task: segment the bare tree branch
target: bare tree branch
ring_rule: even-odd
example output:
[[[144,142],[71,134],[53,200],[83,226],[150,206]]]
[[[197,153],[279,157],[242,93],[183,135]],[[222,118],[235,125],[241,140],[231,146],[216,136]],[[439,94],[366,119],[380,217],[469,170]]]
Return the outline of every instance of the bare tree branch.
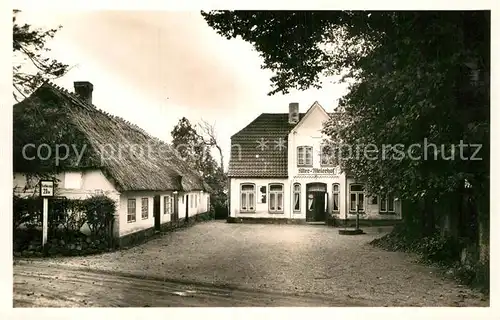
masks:
[[[14,59],[19,58],[35,67],[38,71],[31,73],[22,72],[23,64],[13,64],[13,95],[16,101],[18,102],[30,94],[45,80],[51,80],[59,78],[63,76],[70,70],[69,66],[56,60],[45,57],[41,54],[51,50],[46,47],[46,42],[54,37],[55,33],[61,28],[43,30],[38,28],[34,28],[29,24],[19,24],[15,16],[21,11],[17,10],[13,10],[13,51]]]
[[[200,123],[197,126],[200,128],[203,135],[198,134],[198,135],[203,141],[206,145],[210,147],[214,147],[218,150],[220,158],[220,167],[223,173],[224,171],[224,159],[222,149],[219,145],[215,128],[215,123],[213,124],[208,123],[206,120],[202,119]]]

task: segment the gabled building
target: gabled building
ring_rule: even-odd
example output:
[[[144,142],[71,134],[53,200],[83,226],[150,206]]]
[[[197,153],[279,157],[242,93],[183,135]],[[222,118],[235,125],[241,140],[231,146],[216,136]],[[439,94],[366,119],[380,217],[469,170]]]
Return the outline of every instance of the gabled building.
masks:
[[[244,128],[231,137],[231,152],[228,175],[230,180],[230,217],[244,219],[288,219],[311,222],[325,222],[329,220],[354,220],[359,209],[360,220],[396,221],[401,219],[401,202],[391,196],[368,196],[363,183],[352,178],[341,172],[339,168],[332,165],[331,157],[322,153],[325,136],[321,133],[323,123],[331,117],[335,117],[336,113],[327,113],[319,103],[315,102],[306,113],[299,113],[298,103],[290,103],[288,113],[263,113]]]
[[[93,84],[86,82],[75,82],[75,94],[53,84],[46,82],[30,96],[13,107],[13,122],[14,192],[21,196],[35,193],[38,181],[31,181],[28,176],[46,174],[55,177],[57,181],[56,196],[70,198],[82,198],[97,194],[104,194],[116,201],[117,207],[114,235],[125,243],[127,238],[139,233],[150,233],[160,229],[164,225],[180,219],[185,219],[209,210],[209,187],[197,172],[181,159],[177,151],[169,145],[150,135],[132,123],[98,109],[92,103]],[[136,112],[141,112],[139,105]]]

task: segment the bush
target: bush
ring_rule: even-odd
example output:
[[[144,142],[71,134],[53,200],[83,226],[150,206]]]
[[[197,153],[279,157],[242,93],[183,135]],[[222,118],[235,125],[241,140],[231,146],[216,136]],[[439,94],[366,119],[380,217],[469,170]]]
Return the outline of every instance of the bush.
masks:
[[[52,251],[61,254],[73,254],[75,249],[79,255],[84,251],[82,247],[88,247],[93,250],[100,250],[105,249],[112,245],[112,230],[116,205],[113,200],[105,196],[94,196],[87,199],[52,198],[49,202],[48,223],[48,242],[47,247]],[[35,196],[23,198],[14,195],[13,201],[14,217],[13,222],[14,234],[14,252],[30,251],[41,251],[41,231],[33,227],[41,226],[42,206],[41,198]],[[79,231],[87,221],[92,236],[86,241],[87,236]],[[26,229],[20,229],[20,225],[26,225]],[[91,244],[95,241],[97,245],[89,245],[89,240]]]
[[[460,255],[461,251],[464,247],[463,242],[458,239],[448,236],[441,236],[437,234],[432,235],[434,236],[422,238],[419,242],[416,243],[416,252],[421,253],[425,259],[447,265],[450,265],[460,260]]]
[[[76,199],[56,198],[51,201],[51,209],[49,212],[49,221],[51,221],[49,228],[52,230],[57,229],[57,227],[62,226],[67,233],[71,233],[80,231],[80,230],[87,220],[83,210],[84,209],[82,200]]]
[[[105,238],[109,240],[112,238],[112,232],[114,217],[116,210],[116,203],[111,199],[105,196],[94,196],[84,200],[82,206],[84,209],[88,226],[94,238]]]
[[[396,226],[392,232],[378,239],[372,240],[372,244],[385,249],[393,251],[403,251],[417,253],[421,255],[426,260],[443,264],[450,265],[460,260],[460,255],[461,251],[464,247],[464,242],[458,239],[448,236],[442,236],[438,233],[436,233],[431,236],[418,239],[406,233],[404,227],[398,227]]]
[[[18,229],[21,225],[25,225],[26,227],[30,229],[40,225],[41,221],[42,211],[42,202],[40,198],[35,196],[32,196],[24,198],[14,195],[13,198],[13,230]]]

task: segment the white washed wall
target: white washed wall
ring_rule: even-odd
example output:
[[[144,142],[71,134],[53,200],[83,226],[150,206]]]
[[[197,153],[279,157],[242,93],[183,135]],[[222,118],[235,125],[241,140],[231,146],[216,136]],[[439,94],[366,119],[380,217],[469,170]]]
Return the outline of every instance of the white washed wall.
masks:
[[[116,188],[113,185],[104,175],[101,170],[88,170],[90,171],[78,172],[65,172],[55,175],[57,185],[56,194],[58,196],[64,196],[70,198],[82,198],[82,197],[95,194],[97,190],[105,191],[117,192]],[[30,184],[25,192],[20,192],[27,184],[28,182],[25,175],[21,173],[14,173],[13,185],[17,190],[16,194],[21,195],[30,195],[38,190],[38,186],[34,184],[38,181],[30,181]]]
[[[55,196],[63,196],[72,199],[84,199],[95,195],[98,189],[104,194],[116,202],[116,208],[114,230],[115,235],[119,235],[119,227],[120,223],[119,219],[121,207],[120,206],[120,194],[111,183],[104,175],[101,170],[90,170],[82,172],[65,172],[56,174],[55,177],[58,186],[55,192]],[[13,185],[17,190],[15,193],[20,196],[27,196],[37,194],[38,190],[37,181],[30,181],[29,186],[25,175],[22,173],[14,173]],[[81,231],[86,234],[91,233],[87,224],[84,224]],[[28,190],[22,191],[27,185]]]
[[[305,174],[300,172],[300,169],[323,169],[327,168],[334,171],[338,174],[338,168],[328,167],[322,167],[321,164],[320,157],[321,145],[323,144],[323,140],[328,137],[322,134],[323,123],[329,119],[328,114],[318,105],[314,105],[309,112],[293,130],[289,133],[288,140],[288,176],[291,177],[299,176]],[[312,167],[297,167],[297,146],[313,146]],[[320,176],[330,176],[334,173],[304,173],[308,175],[313,174]]]
[[[268,218],[291,218],[290,204],[290,194],[289,179],[252,179],[235,178],[231,179],[230,208],[230,217],[246,217],[253,218],[251,217]],[[254,213],[244,212],[240,212],[240,192],[242,183],[251,183],[255,184],[256,189],[256,209]],[[283,200],[284,204],[284,209],[283,213],[269,213],[269,183],[276,183],[283,184],[284,190],[284,196]],[[267,195],[266,198],[266,203],[258,203],[260,185],[261,186],[266,186]]]
[[[153,202],[153,196],[155,195],[150,192],[123,192],[120,197],[120,207],[121,209],[119,213],[120,217],[119,235],[122,236],[136,232],[146,229],[154,227]],[[128,203],[128,199],[136,199],[136,222],[128,222],[127,219]],[[148,198],[148,215],[147,219],[142,219],[142,198]]]

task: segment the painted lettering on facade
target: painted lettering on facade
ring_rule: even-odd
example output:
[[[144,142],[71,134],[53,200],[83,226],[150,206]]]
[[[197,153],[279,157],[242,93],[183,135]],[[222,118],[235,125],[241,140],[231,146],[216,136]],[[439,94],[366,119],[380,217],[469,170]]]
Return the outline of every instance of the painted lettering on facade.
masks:
[[[298,168],[298,173],[301,174],[337,174],[337,172],[336,168]]]

